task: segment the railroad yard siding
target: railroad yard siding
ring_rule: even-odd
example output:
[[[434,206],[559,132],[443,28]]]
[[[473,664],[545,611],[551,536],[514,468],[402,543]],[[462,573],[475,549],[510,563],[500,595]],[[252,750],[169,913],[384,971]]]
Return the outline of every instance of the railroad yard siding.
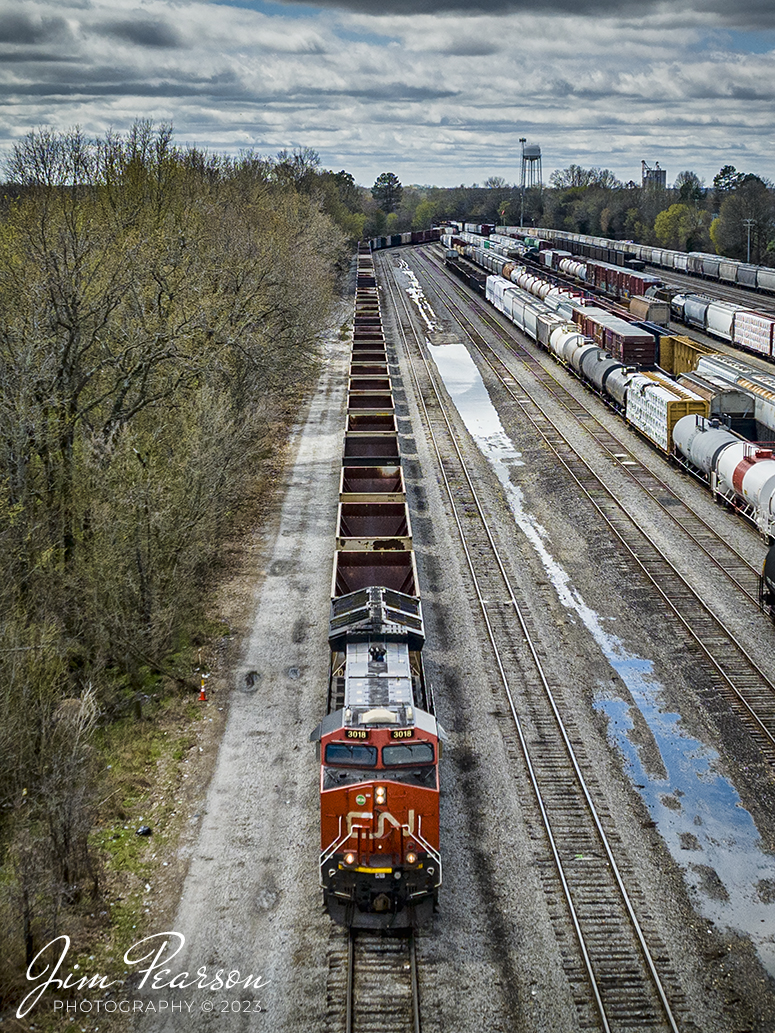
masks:
[[[493,386],[492,396],[525,465],[519,480],[527,508],[550,539],[573,584],[589,606],[615,622],[615,632],[636,654],[652,659],[656,679],[665,687],[664,709],[674,706],[691,733],[722,748],[724,770],[732,771],[747,805],[754,811],[767,842],[772,842],[772,782],[740,724],[727,721],[717,703],[708,714],[706,688],[696,671],[696,659],[671,620],[667,620],[649,590],[611,549],[604,529],[579,499],[576,490],[559,471],[502,393]],[[523,557],[524,582],[544,616],[541,626],[546,651],[564,672],[569,695],[576,699],[581,738],[591,751],[601,781],[611,795],[611,813],[637,866],[642,867],[645,890],[678,963],[696,1023],[703,1029],[726,1029],[731,1020],[745,1023],[748,1014],[757,1014],[756,1023],[772,1013],[773,1004],[768,979],[745,942],[732,935],[719,943],[705,920],[693,913],[682,878],[656,836],[648,832],[649,817],[617,769],[619,762],[606,740],[604,719],[591,705],[601,692],[624,690],[615,674],[606,690],[604,669],[587,633],[561,604],[535,557]],[[750,531],[714,505],[677,473],[672,474],[677,487],[694,495],[710,519],[722,522],[726,533],[763,551]],[[628,508],[647,526],[667,538],[675,533],[642,495],[622,481],[620,488]],[[441,321],[433,340],[455,342],[461,338],[427,282],[423,285]],[[646,725],[636,726],[632,733],[650,766],[659,764],[660,752]],[[755,645],[770,630],[764,621],[751,628],[751,614],[746,610],[737,617],[741,636],[747,624],[749,644]],[[662,462],[649,447],[631,434],[631,450],[649,463]],[[555,403],[526,381],[523,389],[548,409]],[[496,529],[510,520],[502,499]],[[731,591],[723,604],[734,619],[735,600]],[[712,597],[720,591],[709,578],[704,590]],[[707,964],[706,955],[718,951],[721,964]],[[469,677],[466,689],[470,701],[478,687]],[[672,559],[681,560],[682,546],[675,545]],[[703,578],[702,564],[694,560],[695,575]],[[598,463],[610,471],[610,458],[599,457]],[[585,449],[584,435],[568,426]],[[738,987],[725,999],[723,985]],[[616,427],[616,418],[604,413],[603,418]],[[412,260],[412,267],[422,276],[421,264]],[[571,382],[573,391],[584,392],[582,385]],[[439,716],[444,724],[443,693]],[[493,498],[497,500],[499,487],[493,483]],[[707,951],[710,936],[717,945]],[[481,473],[483,484],[493,474]],[[480,774],[485,785],[490,772]],[[769,786],[761,791],[763,776]],[[742,993],[745,1003],[735,1000]]]
[[[190,1015],[187,1030],[236,1032],[261,1026],[290,1033],[338,1033],[336,1004],[326,1000],[331,923],[322,910],[317,878],[318,768],[307,737],[325,706],[328,614],[343,435],[348,348],[332,341],[317,393],[299,433],[295,467],[289,470],[283,506],[256,599],[253,629],[234,683],[229,719],[175,924],[189,938],[185,961],[264,974],[266,1015]],[[420,997],[424,1033],[574,1030],[591,1014],[574,972],[575,943],[565,921],[519,749],[483,633],[397,321],[383,290],[383,319],[391,347],[396,419],[428,639],[423,660],[449,740],[441,762],[444,883],[434,927],[418,937]],[[687,883],[625,771],[622,749],[631,744],[647,774],[657,780],[668,772],[659,743],[621,674],[611,667],[578,611],[564,603],[534,543],[516,523],[512,498],[449,401],[459,441],[473,468],[496,535],[529,609],[539,642],[611,829],[640,885],[639,906],[649,914],[683,994],[682,1031],[769,1030],[775,1022],[774,987],[747,938],[715,925],[694,909]],[[644,579],[610,546],[605,526],[502,387],[480,363],[481,377],[522,464],[512,471],[526,513],[542,533],[571,588],[632,656],[650,660],[654,679],[663,688],[659,709],[681,715],[681,731],[718,750],[717,770],[732,779],[770,849],[775,845],[775,803],[771,773],[747,731],[701,675],[695,655]],[[553,414],[636,518],[661,542],[676,536],[667,518],[590,439],[512,359],[513,387]],[[775,634],[679,542],[670,552],[753,648]],[[403,250],[378,256],[377,267],[400,282],[400,258],[412,264],[439,322],[419,325],[434,345],[461,344],[461,330],[431,281],[421,255]],[[754,559],[764,551],[752,532],[673,470],[669,481]],[[605,410],[600,418],[616,433],[628,433],[628,455],[656,464],[664,460]],[[526,681],[515,687],[529,737],[540,737]],[[714,889],[700,850],[686,850],[700,887]],[[615,701],[623,702],[635,725],[617,740]],[[370,496],[353,466],[348,473],[353,505]],[[175,1017],[166,1027],[152,1022],[139,1031],[172,1033],[181,1021]],[[584,397],[585,387],[567,376],[570,391]],[[667,783],[664,794],[680,809],[681,800]]]

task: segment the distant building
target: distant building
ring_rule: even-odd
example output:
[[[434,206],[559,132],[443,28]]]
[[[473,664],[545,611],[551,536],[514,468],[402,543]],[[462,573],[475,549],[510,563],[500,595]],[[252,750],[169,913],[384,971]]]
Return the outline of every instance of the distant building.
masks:
[[[657,161],[652,169],[645,160],[642,160],[642,188],[651,188],[666,189],[666,182],[667,170],[661,168]]]

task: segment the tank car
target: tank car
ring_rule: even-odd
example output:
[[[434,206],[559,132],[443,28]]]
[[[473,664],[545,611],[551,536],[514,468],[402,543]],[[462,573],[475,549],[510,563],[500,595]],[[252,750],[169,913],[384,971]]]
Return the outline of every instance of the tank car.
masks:
[[[752,522],[767,539],[775,538],[775,454],[770,447],[765,448],[748,441],[720,425],[719,420],[710,420],[691,415],[682,417],[673,428],[673,442],[677,453],[691,469],[698,472],[707,481],[716,499],[731,506]]]
[[[692,470],[696,471],[709,481],[719,455],[723,450],[740,441],[739,436],[724,428],[718,420],[704,418],[700,416],[688,415],[677,422],[673,430],[673,442],[677,453]]]

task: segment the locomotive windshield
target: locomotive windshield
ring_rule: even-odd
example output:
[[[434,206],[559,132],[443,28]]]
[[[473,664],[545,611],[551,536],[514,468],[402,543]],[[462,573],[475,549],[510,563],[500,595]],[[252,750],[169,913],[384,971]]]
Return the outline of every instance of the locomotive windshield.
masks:
[[[369,745],[334,742],[326,745],[325,758],[325,763],[337,766],[375,767],[377,763],[377,748]]]
[[[325,766],[323,770],[323,790],[327,790],[362,783],[374,781],[375,775],[372,769],[362,769]],[[435,772],[433,768],[428,770]]]
[[[425,765],[421,767],[395,767],[380,773],[384,777],[385,781],[431,789],[437,789],[437,769],[435,765]],[[373,780],[375,776],[371,773],[369,777]]]
[[[394,766],[432,764],[434,760],[434,750],[431,743],[423,742],[413,742],[386,746],[382,749],[382,759],[385,766]]]

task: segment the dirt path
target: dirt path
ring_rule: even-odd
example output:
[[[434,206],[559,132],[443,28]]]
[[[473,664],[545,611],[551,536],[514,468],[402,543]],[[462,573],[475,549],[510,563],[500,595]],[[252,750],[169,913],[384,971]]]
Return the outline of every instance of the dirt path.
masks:
[[[229,713],[173,929],[186,938],[184,947],[166,966],[170,971],[149,994],[152,975],[133,996],[144,1001],[146,1014],[138,1022],[139,1031],[239,1030],[258,1027],[294,1030],[317,1027],[320,1016],[305,1015],[309,999],[324,1000],[325,960],[311,945],[326,940],[328,921],[322,910],[317,882],[317,766],[308,735],[325,706],[327,670],[327,620],[342,434],[347,345],[335,341],[329,345],[319,384],[304,421],[295,432],[282,507],[264,574],[256,594],[251,632],[247,637],[241,666],[234,672]],[[201,967],[207,970],[206,983],[212,983],[218,970],[240,972],[240,981],[230,989],[200,990],[193,981]],[[168,983],[180,972],[189,972],[192,985],[171,989]],[[161,936],[144,949],[155,954],[165,940]],[[170,937],[167,958],[180,941]],[[251,988],[243,985],[252,973]]]

